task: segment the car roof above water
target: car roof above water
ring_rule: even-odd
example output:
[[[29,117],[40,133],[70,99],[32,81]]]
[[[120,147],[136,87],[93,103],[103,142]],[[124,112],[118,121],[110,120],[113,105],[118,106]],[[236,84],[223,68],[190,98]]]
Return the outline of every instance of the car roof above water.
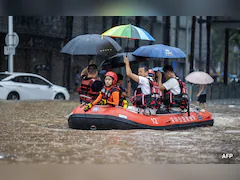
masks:
[[[31,73],[19,72],[10,72],[4,71],[6,72],[0,72],[0,74],[4,74],[15,75],[34,75],[37,76],[35,75],[39,76],[39,75]]]

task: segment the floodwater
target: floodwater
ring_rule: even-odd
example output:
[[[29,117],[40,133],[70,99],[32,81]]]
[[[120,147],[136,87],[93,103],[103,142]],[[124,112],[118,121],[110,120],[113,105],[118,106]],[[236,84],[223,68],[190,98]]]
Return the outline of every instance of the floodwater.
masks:
[[[207,110],[213,113],[213,117],[215,122],[213,127],[203,127],[191,129],[171,131],[149,130],[123,130],[91,131],[73,130],[68,128],[67,119],[68,114],[78,105],[78,101],[20,101],[16,102],[12,101],[0,101],[0,164],[93,164],[124,164],[128,163],[151,164],[155,164],[172,163],[176,164],[185,163],[219,163],[223,164],[234,163],[240,163],[240,106],[236,105],[229,105],[209,104]],[[230,159],[225,154],[234,155]]]

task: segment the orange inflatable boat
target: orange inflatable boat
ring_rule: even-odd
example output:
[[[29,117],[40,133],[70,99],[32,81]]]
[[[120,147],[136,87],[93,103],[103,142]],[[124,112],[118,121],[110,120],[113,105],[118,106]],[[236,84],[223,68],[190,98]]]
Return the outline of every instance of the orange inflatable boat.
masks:
[[[121,107],[116,107],[96,105],[91,108],[88,112],[84,112],[84,106],[80,105],[73,110],[68,119],[68,123],[69,127],[74,129],[89,130],[105,130],[118,129],[122,130],[137,129],[152,129],[159,130],[168,129],[166,130],[175,129],[190,128],[194,127],[205,126],[212,126],[214,122],[212,115],[208,111],[204,110],[198,111],[200,110],[191,109],[190,113],[181,113],[177,112],[169,114],[158,114],[149,116],[135,112],[130,111]]]

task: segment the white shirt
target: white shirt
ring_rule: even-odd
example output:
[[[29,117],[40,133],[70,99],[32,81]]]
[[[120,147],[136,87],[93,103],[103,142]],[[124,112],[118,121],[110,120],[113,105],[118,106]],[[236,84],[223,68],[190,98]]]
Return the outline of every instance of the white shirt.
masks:
[[[163,82],[163,86],[167,89],[165,90],[169,90],[175,95],[177,95],[181,93],[181,89],[179,84],[177,80],[174,78],[170,78],[169,80],[164,83]]]
[[[150,86],[148,78],[140,76],[139,77],[139,83],[138,88],[141,88],[142,93],[145,95],[147,95],[151,93],[150,88]]]

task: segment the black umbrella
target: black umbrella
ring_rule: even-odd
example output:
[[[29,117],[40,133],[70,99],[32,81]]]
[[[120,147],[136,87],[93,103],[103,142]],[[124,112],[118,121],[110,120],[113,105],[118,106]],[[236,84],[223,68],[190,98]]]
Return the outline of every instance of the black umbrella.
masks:
[[[111,57],[104,61],[103,62],[101,66],[104,69],[111,69],[120,67],[125,66],[124,59],[124,58],[127,54],[130,63],[135,63],[140,62],[145,60],[145,58],[137,57],[132,55],[132,52],[122,52],[124,53],[119,53]]]
[[[66,53],[72,55],[104,55],[115,54],[121,50],[122,49],[120,45],[113,39],[110,37],[102,37],[101,35],[97,34],[86,34],[84,35],[80,35],[76,37],[71,40],[63,47],[61,51],[62,53]]]

